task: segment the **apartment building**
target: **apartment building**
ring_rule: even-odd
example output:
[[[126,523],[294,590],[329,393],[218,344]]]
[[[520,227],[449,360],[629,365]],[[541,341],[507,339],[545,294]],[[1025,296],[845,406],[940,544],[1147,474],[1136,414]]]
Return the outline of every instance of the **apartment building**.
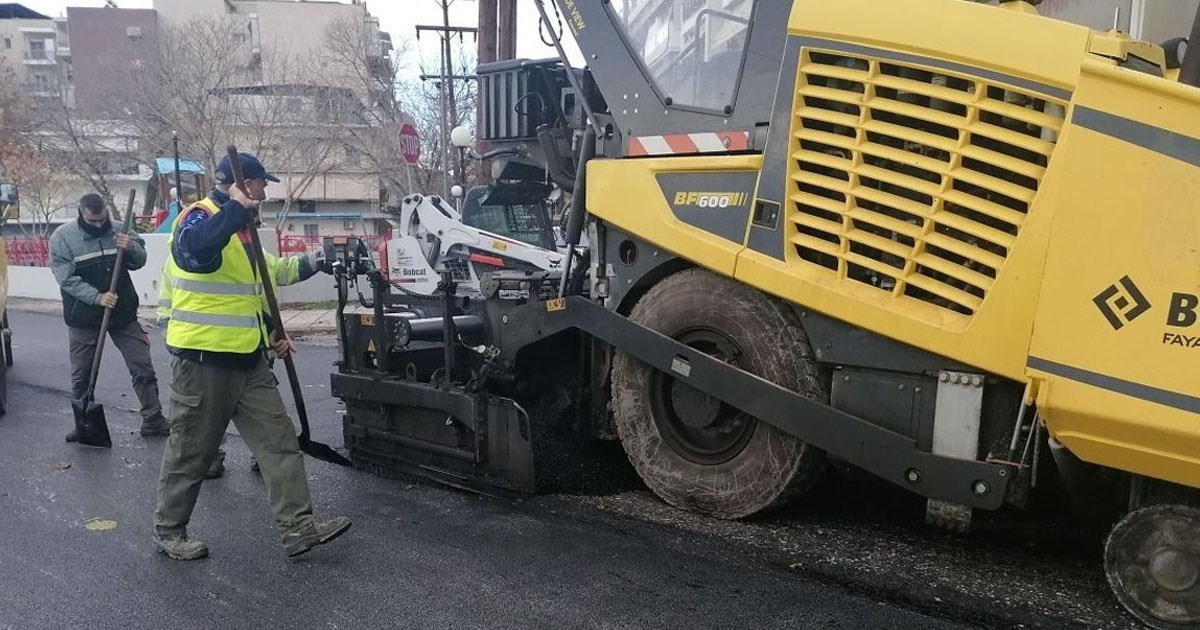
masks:
[[[343,117],[356,108],[370,107],[376,101],[372,85],[361,80],[355,68],[339,67],[338,61],[326,58],[327,34],[331,28],[355,29],[368,37],[362,51],[368,69],[385,77],[392,76],[390,35],[379,30],[379,21],[370,14],[365,3],[300,0],[155,0],[153,6],[161,25],[167,29],[184,27],[194,20],[227,19],[236,29],[247,67],[246,84],[229,88],[222,92],[246,110],[288,112],[279,122],[287,131],[278,135],[274,149],[268,148],[261,156],[283,181],[267,188],[272,201],[264,205],[264,218],[273,219],[282,209],[290,196],[289,220],[282,224],[284,234],[306,237],[349,234],[376,235],[389,229],[380,206],[380,181],[355,162],[353,148],[343,148],[336,167],[316,173],[310,156],[298,156],[296,150],[314,142],[324,129],[353,123]],[[233,136],[247,135],[245,131],[231,130]]]
[[[60,58],[69,59],[70,52],[66,20],[52,18],[15,3],[0,4],[0,60],[16,74],[16,79],[22,88],[31,96],[48,96],[53,93],[65,66],[60,62]]]
[[[84,117],[109,116],[114,103],[120,103],[126,95],[142,86],[137,75],[148,71],[156,59],[159,42],[158,18],[155,11],[147,9],[123,9],[67,7],[67,24],[68,47],[61,56],[70,66],[70,84],[74,91],[74,107]]]
[[[248,110],[274,109],[291,113],[288,117],[274,119],[279,128],[262,157],[284,181],[267,189],[272,199],[263,209],[268,220],[287,205],[292,218],[281,225],[286,233],[308,237],[345,234],[376,235],[389,229],[380,207],[379,179],[355,161],[353,147],[338,147],[344,153],[335,165],[316,172],[296,147],[352,122],[345,117],[376,102],[371,83],[350,79],[358,73],[324,59],[327,31],[336,24],[367,34],[360,63],[380,77],[391,77],[391,41],[361,1],[325,2],[298,0],[155,0],[152,9],[86,8],[68,7],[65,17],[52,18],[17,4],[0,4],[0,57],[17,72],[20,84],[31,98],[54,99],[52,106],[67,106],[80,129],[88,130],[96,162],[106,165],[113,188],[141,187],[152,178],[154,158],[163,157],[169,137],[151,147],[132,128],[131,112],[121,112],[129,94],[154,87],[145,78],[155,76],[166,37],[179,36],[193,20],[228,19],[238,49],[227,52],[245,66],[221,88],[197,97],[220,99]],[[228,139],[248,147],[250,115],[229,123]],[[72,200],[89,187],[83,183],[65,197],[55,222],[70,220],[74,215]],[[321,72],[298,77],[295,61],[309,56],[313,61],[305,65]],[[45,146],[62,148],[63,141],[48,130],[37,140]],[[209,163],[218,156],[188,155]]]

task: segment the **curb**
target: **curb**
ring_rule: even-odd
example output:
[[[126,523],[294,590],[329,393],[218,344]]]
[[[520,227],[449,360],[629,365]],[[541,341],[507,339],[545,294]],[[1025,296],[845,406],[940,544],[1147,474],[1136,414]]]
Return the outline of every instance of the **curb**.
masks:
[[[320,335],[330,335],[336,333],[335,317],[329,311],[284,311],[281,315],[290,334],[298,337]],[[9,298],[6,307],[13,311],[57,316],[61,317],[62,311],[61,302],[54,300],[45,300],[26,298]],[[146,328],[160,329],[154,307],[140,307],[137,320]],[[304,319],[328,319],[328,322],[320,321],[305,322]]]

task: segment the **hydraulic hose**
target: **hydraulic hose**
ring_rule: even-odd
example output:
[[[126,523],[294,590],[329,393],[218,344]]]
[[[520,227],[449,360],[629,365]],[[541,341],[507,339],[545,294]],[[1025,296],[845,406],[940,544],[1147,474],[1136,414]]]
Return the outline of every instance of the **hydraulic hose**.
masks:
[[[574,188],[571,205],[569,212],[566,235],[567,247],[567,254],[564,264],[563,273],[559,290],[559,297],[565,297],[572,269],[572,264],[576,255],[575,248],[579,244],[587,212],[586,203],[586,165],[595,155],[596,136],[595,131],[589,127],[583,133],[576,170]]]

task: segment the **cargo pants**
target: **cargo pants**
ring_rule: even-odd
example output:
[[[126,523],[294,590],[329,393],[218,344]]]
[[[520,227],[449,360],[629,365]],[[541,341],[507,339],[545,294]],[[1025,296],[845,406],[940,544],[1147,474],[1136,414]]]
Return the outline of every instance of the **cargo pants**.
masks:
[[[184,532],[192,514],[205,474],[216,453],[229,423],[233,423],[258,461],[267,488],[270,505],[282,534],[298,529],[312,520],[312,506],[303,458],[294,429],[277,388],[278,382],[265,358],[249,370],[187,360],[173,356],[170,391],[172,431],[165,446],[159,480],[155,527],[160,537]]]
[[[135,321],[124,326],[109,329],[108,336],[122,355],[132,378],[132,385],[140,404],[140,413],[144,424],[157,424],[163,421],[163,414],[156,375],[151,358],[149,340],[146,333],[139,323]],[[99,336],[99,328],[68,327],[71,368],[72,397],[81,399],[87,392],[91,370]]]

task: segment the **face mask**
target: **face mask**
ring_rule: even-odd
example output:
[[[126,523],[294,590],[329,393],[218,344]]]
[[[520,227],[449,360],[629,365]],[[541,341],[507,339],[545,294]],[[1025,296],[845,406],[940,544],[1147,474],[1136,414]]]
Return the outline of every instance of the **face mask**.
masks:
[[[83,211],[80,211],[80,215],[78,222],[82,229],[91,236],[97,237],[105,234],[111,231],[112,226],[111,221],[111,217],[106,216],[104,223],[99,226],[95,226],[84,220]]]

